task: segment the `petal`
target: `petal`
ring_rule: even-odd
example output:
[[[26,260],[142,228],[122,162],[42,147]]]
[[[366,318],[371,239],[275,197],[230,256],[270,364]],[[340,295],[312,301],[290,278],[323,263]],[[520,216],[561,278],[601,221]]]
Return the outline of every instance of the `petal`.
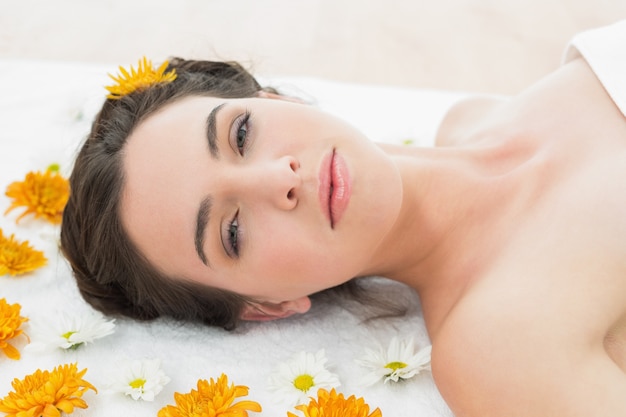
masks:
[[[19,360],[21,356],[20,357],[20,352],[14,347],[10,344],[7,343],[6,345],[2,350],[7,357],[14,360]]]
[[[69,400],[64,399],[66,400],[61,400],[56,403],[56,408],[59,409],[68,414],[72,413],[74,409],[74,404]]]
[[[232,406],[231,408],[236,409],[243,409],[256,412],[261,412],[262,408],[260,404],[254,401],[240,401]]]
[[[61,415],[58,409],[54,406],[50,404],[47,404],[41,415],[41,417],[61,417]]]
[[[382,413],[380,409],[378,408],[377,408],[367,417],[382,417]]]

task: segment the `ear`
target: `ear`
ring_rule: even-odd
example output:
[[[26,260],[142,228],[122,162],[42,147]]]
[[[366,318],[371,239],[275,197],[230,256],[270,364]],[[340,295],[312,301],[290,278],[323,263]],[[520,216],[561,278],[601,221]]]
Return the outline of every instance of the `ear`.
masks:
[[[300,98],[289,96],[274,93],[261,90],[257,92],[257,97],[261,98],[276,99],[290,102],[302,104],[306,104],[306,102]]]
[[[241,320],[254,321],[267,321],[284,318],[297,314],[301,314],[305,313],[310,309],[311,303],[310,298],[305,296],[295,300],[287,301],[278,304],[262,303],[254,303],[246,304],[240,316]]]

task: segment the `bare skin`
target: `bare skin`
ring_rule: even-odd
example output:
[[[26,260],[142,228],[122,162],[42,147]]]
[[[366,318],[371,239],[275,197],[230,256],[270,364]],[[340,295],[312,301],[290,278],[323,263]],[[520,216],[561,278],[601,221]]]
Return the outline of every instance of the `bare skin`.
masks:
[[[135,130],[125,148],[126,180],[121,214],[132,240],[156,266],[171,275],[243,293],[261,302],[253,317],[244,312],[244,319],[269,319],[307,312],[310,294],[362,275],[381,275],[405,283],[418,291],[433,347],[432,370],[439,389],[457,417],[626,416],[626,121],[583,60],[575,60],[517,97],[501,102],[482,97],[455,106],[441,125],[437,148],[411,148],[383,145],[375,149],[349,126],[302,105],[259,100],[229,101],[217,121],[221,160],[208,156],[203,122],[211,110],[226,103],[224,99],[198,98],[183,100],[152,116]],[[340,154],[354,180],[350,202],[339,224],[329,224],[318,199],[320,163],[329,151]],[[192,241],[198,204],[208,192],[213,196],[213,211],[203,248],[211,262],[202,263]],[[235,257],[224,253],[234,215],[242,231],[242,255]],[[228,128],[247,108],[255,115],[249,132]],[[233,140],[239,133],[249,135],[252,144],[241,157]],[[265,229],[281,237],[267,241]],[[304,258],[289,255],[307,250]],[[272,178],[262,185],[258,178]]]
[[[440,160],[442,173],[431,180],[442,193],[458,193],[466,204],[458,224],[446,219],[432,237],[438,242],[422,261],[392,276],[414,287],[421,295],[426,323],[433,342],[432,367],[437,386],[457,417],[518,416],[626,416],[626,204],[626,121],[582,59],[568,65],[515,99],[501,103],[482,99],[461,104],[451,111],[441,128],[439,145],[456,145],[461,150],[476,150],[476,154],[466,152],[458,159],[448,154]],[[456,182],[446,180],[446,170],[456,171]],[[440,214],[424,213],[436,221]],[[450,209],[459,215],[458,207]]]

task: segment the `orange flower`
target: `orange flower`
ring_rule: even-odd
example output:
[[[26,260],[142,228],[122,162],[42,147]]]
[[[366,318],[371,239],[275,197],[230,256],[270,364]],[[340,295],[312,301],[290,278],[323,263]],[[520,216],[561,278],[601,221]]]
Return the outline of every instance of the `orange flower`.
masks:
[[[153,68],[151,60],[148,60],[145,56],[139,60],[137,71],[130,65],[130,73],[120,65],[119,69],[121,74],[116,77],[110,74],[109,75],[117,84],[105,87],[110,93],[106,98],[113,99],[118,99],[135,91],[142,90],[154,85],[162,83],[168,83],[174,81],[177,76],[175,70],[164,73],[168,65],[168,61],[166,61],[156,70]]]
[[[295,408],[303,412],[305,417],[382,417],[382,413],[378,407],[370,415],[369,410],[369,405],[365,403],[363,398],[357,398],[353,395],[346,399],[342,394],[337,394],[334,388],[329,392],[324,389],[319,389],[317,400],[311,398],[310,403],[297,406]],[[288,411],[288,417],[299,417]]]
[[[6,299],[2,298],[0,301],[0,350],[11,359],[17,360],[20,359],[20,353],[15,347],[8,343],[9,340],[16,338],[24,333],[20,328],[21,324],[29,320],[27,318],[20,316],[21,305],[17,303],[11,305],[7,303]]]
[[[42,251],[35,250],[27,241],[20,242],[15,239],[13,234],[7,239],[0,228],[0,276],[8,274],[13,276],[34,270],[46,264],[47,260]]]
[[[69,182],[58,171],[58,167],[52,165],[43,173],[39,172],[28,172],[23,182],[17,181],[10,184],[5,191],[6,196],[13,199],[11,206],[5,211],[5,215],[14,209],[21,206],[26,207],[26,209],[16,220],[17,223],[23,217],[29,214],[34,214],[35,218],[42,218],[54,224],[60,224],[62,217],[62,213],[69,197]]]
[[[73,412],[75,407],[83,409],[89,407],[81,397],[89,388],[97,392],[95,387],[82,378],[87,369],[78,372],[76,364],[58,365],[53,371],[42,371],[38,369],[35,373],[28,375],[22,380],[14,379],[12,383],[13,391],[0,401],[0,411],[7,413],[5,417],[60,417],[62,412],[69,414]]]
[[[199,380],[197,384],[198,389],[185,394],[175,393],[174,395],[176,406],[169,405],[161,409],[158,413],[158,417],[248,417],[248,411],[261,412],[261,407],[257,402],[251,401],[241,401],[234,403],[236,398],[248,395],[248,387],[244,386],[236,386],[233,384],[228,385],[228,380],[226,375],[222,374],[216,382],[211,378],[209,383],[207,380]]]

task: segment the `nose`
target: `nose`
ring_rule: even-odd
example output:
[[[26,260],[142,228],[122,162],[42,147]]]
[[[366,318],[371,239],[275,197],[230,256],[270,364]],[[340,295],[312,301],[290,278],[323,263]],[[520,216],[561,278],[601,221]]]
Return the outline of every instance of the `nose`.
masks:
[[[249,167],[250,171],[245,174],[244,187],[243,193],[252,199],[257,198],[263,202],[268,202],[278,208],[284,210],[293,210],[298,204],[299,193],[302,183],[302,179],[299,172],[300,164],[293,156],[283,156],[281,157],[253,164]]]

